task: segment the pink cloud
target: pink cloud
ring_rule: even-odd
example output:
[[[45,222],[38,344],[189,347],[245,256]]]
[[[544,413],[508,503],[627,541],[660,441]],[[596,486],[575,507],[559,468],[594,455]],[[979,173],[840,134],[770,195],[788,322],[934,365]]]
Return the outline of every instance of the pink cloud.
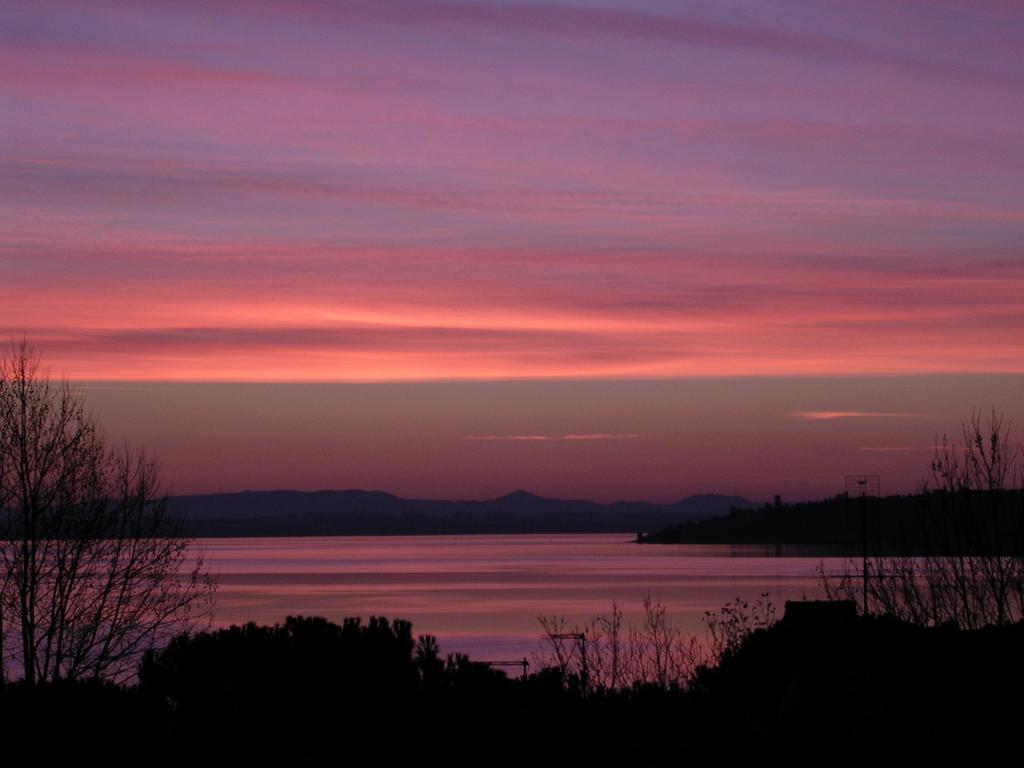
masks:
[[[778,12],[751,9],[742,23],[699,1],[682,10],[496,3],[259,3],[83,4],[13,2],[0,55],[5,138],[0,157],[0,248],[4,286],[0,332],[37,336],[58,368],[78,378],[332,381],[1024,372],[1024,263],[1021,259],[1023,114],[1008,85],[1024,79],[1018,60],[1002,55],[1020,36],[1012,24],[991,24],[991,8],[935,13],[876,3],[873,16],[837,6],[814,16],[782,0]]]
[[[856,411],[802,411],[789,414],[798,419],[813,421],[828,421],[844,419],[880,419],[903,418],[913,418],[917,414],[900,413]]]
[[[517,435],[468,435],[463,437],[464,440],[482,441],[541,442],[579,442],[616,440],[641,438],[642,434],[630,433],[585,433],[575,434],[571,433],[558,435],[539,434]]]
[[[940,446],[925,446],[860,446],[858,450],[871,453],[900,453],[933,452],[945,450]]]

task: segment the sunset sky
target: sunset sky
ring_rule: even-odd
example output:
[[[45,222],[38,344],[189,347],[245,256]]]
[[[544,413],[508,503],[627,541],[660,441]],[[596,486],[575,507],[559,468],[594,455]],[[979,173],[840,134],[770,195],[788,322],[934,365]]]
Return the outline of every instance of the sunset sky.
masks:
[[[847,2],[434,2],[5,0],[0,11],[0,333],[33,341],[54,373],[79,381],[109,434],[151,446],[176,492],[268,488],[374,487],[409,495],[487,497],[521,487],[553,495],[670,500],[702,490],[816,498],[842,490],[845,473],[878,471],[888,491],[911,491],[926,468],[935,436],[993,405],[1024,424],[1024,4],[997,0],[851,0]]]

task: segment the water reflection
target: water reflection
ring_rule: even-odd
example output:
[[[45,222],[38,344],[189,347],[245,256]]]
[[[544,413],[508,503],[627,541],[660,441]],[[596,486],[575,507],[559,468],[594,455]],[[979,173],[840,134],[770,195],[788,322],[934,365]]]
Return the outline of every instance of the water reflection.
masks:
[[[622,534],[267,538],[201,540],[211,566],[219,581],[215,620],[219,626],[248,621],[272,624],[290,614],[321,615],[337,621],[347,616],[381,615],[412,620],[415,632],[437,634],[445,652],[462,651],[478,658],[517,658],[535,651],[540,643],[539,615],[564,615],[572,622],[584,622],[618,602],[628,621],[639,622],[642,599],[648,592],[666,606],[673,623],[689,631],[703,632],[702,615],[739,596],[752,600],[765,591],[780,609],[784,600],[821,596],[816,572],[822,558],[789,553],[780,556],[774,548],[697,545],[638,545]],[[825,559],[827,567],[839,564],[836,559]]]

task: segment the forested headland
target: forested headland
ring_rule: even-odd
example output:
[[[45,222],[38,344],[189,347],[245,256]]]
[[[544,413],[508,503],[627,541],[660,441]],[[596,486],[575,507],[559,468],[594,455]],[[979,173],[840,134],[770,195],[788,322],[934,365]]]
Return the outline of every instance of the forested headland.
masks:
[[[1002,554],[1024,553],[1024,490],[994,490],[990,491],[942,491],[864,499],[842,495],[819,501],[769,505],[751,509],[732,509],[727,515],[696,521],[688,521],[639,536],[638,541],[646,543],[723,544],[793,547],[822,554],[860,554],[865,542],[870,553],[901,554],[951,554],[969,549],[978,552],[989,551],[981,548],[1002,547]]]

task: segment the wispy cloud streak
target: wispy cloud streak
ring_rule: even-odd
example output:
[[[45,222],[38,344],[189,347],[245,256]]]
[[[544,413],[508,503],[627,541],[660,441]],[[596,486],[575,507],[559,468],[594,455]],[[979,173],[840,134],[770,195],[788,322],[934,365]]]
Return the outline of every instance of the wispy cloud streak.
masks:
[[[355,2],[287,2],[74,3],[13,0],[0,20],[0,268],[3,276],[0,333],[32,333],[56,367],[82,379],[333,381],[1024,372],[1024,187],[1024,103],[1017,97],[1024,80],[1022,11],[1010,4],[905,3],[835,4],[814,10],[787,0],[733,14],[714,3]]]
[[[463,437],[464,440],[495,442],[586,442],[631,439],[641,438],[643,435],[635,433],[572,433],[559,435],[537,434],[509,435],[468,435]]]
[[[858,450],[871,453],[907,453],[928,452],[933,453],[950,449],[944,448],[940,445],[928,446],[919,445],[921,446],[860,446]]]
[[[798,419],[810,421],[828,421],[850,419],[871,419],[914,418],[917,414],[904,413],[854,411],[800,411],[789,414]]]

